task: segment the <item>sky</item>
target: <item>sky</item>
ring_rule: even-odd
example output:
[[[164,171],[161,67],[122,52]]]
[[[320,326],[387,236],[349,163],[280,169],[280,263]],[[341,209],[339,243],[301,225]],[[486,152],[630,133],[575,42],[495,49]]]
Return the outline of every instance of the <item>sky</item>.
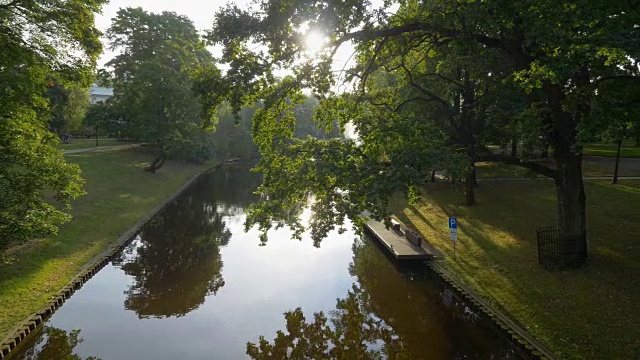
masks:
[[[103,7],[102,14],[96,17],[96,25],[103,33],[107,30],[111,23],[111,19],[115,17],[117,12],[120,8],[133,7],[141,7],[147,11],[157,13],[164,11],[173,11],[179,14],[188,16],[194,23],[198,30],[204,30],[211,27],[215,13],[218,9],[226,4],[225,0],[206,1],[200,0],[111,0],[108,4]],[[97,63],[100,68],[113,57],[114,53],[107,50],[107,45],[105,40],[105,51]],[[248,5],[251,0],[235,0],[234,2],[240,6]]]
[[[188,16],[194,23],[197,29],[202,31],[212,27],[214,16],[217,10],[227,4],[228,0],[216,0],[212,1],[198,0],[111,0],[108,4],[104,6],[102,14],[96,17],[96,25],[101,31],[106,32],[111,23],[111,19],[115,17],[117,12],[120,8],[131,7],[141,7],[147,11],[156,13],[164,11],[173,11],[179,14]],[[353,52],[353,48],[347,45],[343,45],[336,54],[334,64],[334,70],[339,70],[343,68],[345,63],[351,56]],[[98,62],[98,68],[103,67],[111,58],[116,55],[112,52],[108,51],[106,40],[104,40],[105,46],[104,52]],[[241,7],[249,5],[253,0],[234,0],[233,2]],[[382,5],[382,0],[371,0],[375,7]],[[217,56],[215,49],[209,49]]]

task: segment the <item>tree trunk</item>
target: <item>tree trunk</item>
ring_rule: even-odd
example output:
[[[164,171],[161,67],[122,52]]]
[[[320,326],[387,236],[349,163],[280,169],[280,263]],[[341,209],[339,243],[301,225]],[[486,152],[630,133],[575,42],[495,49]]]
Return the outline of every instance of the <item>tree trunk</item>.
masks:
[[[514,138],[511,143],[511,157],[517,157],[517,139]]]
[[[468,173],[465,177],[464,183],[465,195],[465,203],[468,207],[475,204],[475,168],[473,168],[474,170]]]
[[[614,175],[612,180],[612,184],[617,184],[618,180],[618,176],[619,164],[621,148],[622,141],[620,138],[617,142],[617,149],[615,165],[614,171]]]
[[[545,158],[545,159],[549,157],[549,144],[547,143],[546,142],[543,146],[541,153],[541,158]]]
[[[581,156],[573,154],[563,154],[556,157],[557,169],[555,183],[558,201],[558,223],[559,227],[558,236],[560,243],[558,244],[559,256],[557,265],[570,268],[577,267],[585,264],[587,259],[586,240],[586,199],[582,177],[581,162]]]
[[[162,149],[160,151],[160,155],[148,166],[144,168],[144,171],[150,172],[155,174],[156,171],[160,169],[163,165],[166,159],[166,155]]]
[[[431,182],[435,182],[435,176],[436,170],[435,169],[433,170],[432,171],[430,176]]]
[[[586,215],[586,198],[582,176],[582,154],[575,153],[575,146],[577,139],[577,130],[580,118],[584,118],[590,104],[586,101],[581,112],[570,114],[566,112],[563,107],[564,96],[563,89],[558,84],[545,83],[544,88],[553,117],[553,129],[550,140],[553,147],[553,155],[556,165],[555,182],[558,206],[558,241],[556,245],[556,253],[552,262],[560,268],[575,268],[585,265],[587,260]]]
[[[472,164],[472,170],[473,182],[474,186],[478,186],[477,175],[477,173],[476,168],[474,164]]]

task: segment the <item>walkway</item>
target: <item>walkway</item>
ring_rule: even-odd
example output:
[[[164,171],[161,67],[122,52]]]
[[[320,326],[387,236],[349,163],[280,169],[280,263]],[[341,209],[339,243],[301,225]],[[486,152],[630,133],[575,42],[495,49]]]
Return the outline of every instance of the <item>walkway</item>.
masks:
[[[90,152],[102,150],[113,149],[126,149],[131,148],[138,147],[142,144],[127,144],[125,145],[119,145],[103,146],[88,148],[77,149],[67,150],[64,151],[64,154],[73,154],[77,153]]]
[[[540,176],[535,178],[478,178],[477,181],[523,181],[544,180],[553,180],[550,178]],[[610,176],[587,177],[583,177],[583,180],[612,180],[612,175]],[[618,180],[640,180],[640,176],[618,176]]]
[[[615,165],[615,157],[595,156],[583,156],[583,162],[592,163],[602,166],[608,167],[612,169]],[[621,157],[619,166],[621,170],[622,169],[635,170],[640,171],[640,158],[625,158]]]

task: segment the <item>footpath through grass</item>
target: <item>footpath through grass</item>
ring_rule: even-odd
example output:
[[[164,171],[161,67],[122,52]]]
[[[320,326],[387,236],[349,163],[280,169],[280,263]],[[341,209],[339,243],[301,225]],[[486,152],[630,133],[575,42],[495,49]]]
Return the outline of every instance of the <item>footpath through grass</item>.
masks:
[[[617,152],[617,143],[613,142],[614,143],[599,143],[589,144],[585,146],[583,152],[585,155],[604,156],[608,156],[615,157]],[[626,139],[622,141],[621,153],[621,157],[640,157],[640,147],[635,147],[635,139]]]
[[[91,139],[72,139],[70,143],[66,144],[60,142],[59,148],[65,150],[70,150],[90,148],[96,147],[96,143],[95,138]],[[125,145],[130,144],[127,142],[119,141],[115,139],[105,139],[99,138],[99,146]]]
[[[141,170],[154,157],[141,148],[125,150],[112,150],[66,155],[70,162],[79,164],[86,182],[85,188],[88,194],[75,201],[73,209],[74,219],[62,228],[57,236],[46,239],[35,240],[10,251],[8,255],[9,263],[0,264],[0,337],[16,323],[46,304],[51,295],[61,288],[83,265],[106,248],[143,216],[169,196],[194,175],[206,169],[204,165],[189,164],[177,161],[168,161],[155,175]]]
[[[477,178],[543,178],[543,176],[523,167],[494,162],[480,162],[476,164]],[[584,177],[592,177],[613,176],[613,165],[609,166],[584,161],[582,165]],[[637,169],[625,168],[621,166],[618,172],[619,176],[640,176],[640,170]]]
[[[548,272],[537,265],[536,228],[554,224],[556,217],[556,198],[552,182],[533,181],[504,182],[482,182],[477,190],[478,203],[470,208],[462,205],[464,197],[460,190],[448,184],[434,183],[428,185],[420,202],[414,206],[408,206],[401,197],[393,200],[392,205],[400,220],[411,224],[446,255],[442,263],[482,295],[507,311],[540,341],[548,345],[561,359],[640,359],[640,229],[640,181],[629,180],[613,186],[606,181],[586,181],[590,262],[587,267],[567,272]],[[447,220],[451,216],[457,217],[459,225],[458,234],[457,259],[452,259],[452,244],[449,240]]]

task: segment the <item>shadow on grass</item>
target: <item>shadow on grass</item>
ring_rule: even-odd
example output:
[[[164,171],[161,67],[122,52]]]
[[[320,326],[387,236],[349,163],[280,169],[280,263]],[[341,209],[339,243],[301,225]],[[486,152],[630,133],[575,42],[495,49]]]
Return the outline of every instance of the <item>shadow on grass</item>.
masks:
[[[537,263],[536,228],[554,224],[557,218],[555,189],[551,182],[515,182],[485,183],[478,190],[478,203],[471,207],[462,206],[463,194],[452,189],[435,189],[427,186],[423,199],[413,207],[407,207],[396,201],[394,210],[401,220],[410,222],[447,255],[451,256],[446,217],[454,216],[458,218],[459,226],[458,258],[445,260],[463,279],[501,304],[541,340],[550,344],[561,358],[628,358],[625,354],[639,352],[640,345],[637,341],[638,317],[630,317],[627,309],[640,301],[637,288],[640,277],[640,248],[636,242],[640,233],[640,181],[623,183],[617,187],[605,181],[587,181],[586,186],[589,248],[591,261],[587,267],[567,272],[554,273],[541,269]]]

